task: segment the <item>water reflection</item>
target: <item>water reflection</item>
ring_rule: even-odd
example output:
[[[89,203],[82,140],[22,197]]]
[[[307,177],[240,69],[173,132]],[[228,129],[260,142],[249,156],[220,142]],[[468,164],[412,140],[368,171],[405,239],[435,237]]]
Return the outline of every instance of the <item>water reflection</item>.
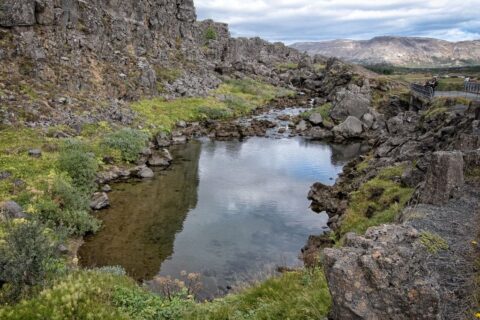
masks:
[[[88,239],[81,252],[82,261],[86,266],[121,265],[137,279],[150,279],[157,274],[178,277],[182,270],[201,273],[204,284],[204,298],[224,292],[224,288],[240,280],[246,280],[269,267],[280,265],[294,266],[299,264],[298,253],[310,234],[319,234],[326,224],[327,216],[313,213],[306,198],[310,185],[317,180],[330,185],[348,159],[356,155],[357,148],[332,146],[318,142],[307,142],[301,139],[285,139],[281,140],[253,138],[243,142],[196,142],[176,151],[176,161],[171,170],[149,182],[115,185],[116,191],[112,193],[112,208],[100,214],[106,227],[99,234]],[[179,161],[179,156],[191,161]]]
[[[192,143],[173,151],[176,157],[176,164],[167,172],[157,175],[154,180],[131,183],[121,183],[114,186],[115,191],[110,194],[112,206],[107,210],[101,212],[98,217],[103,221],[103,228],[97,235],[87,238],[79,253],[82,265],[91,267],[111,265],[119,265],[125,268],[128,274],[138,280],[150,279],[158,273],[159,267],[165,259],[173,254],[173,246],[176,234],[181,230],[188,212],[196,206],[198,197],[197,189],[198,185],[198,167],[201,147],[200,143]]]

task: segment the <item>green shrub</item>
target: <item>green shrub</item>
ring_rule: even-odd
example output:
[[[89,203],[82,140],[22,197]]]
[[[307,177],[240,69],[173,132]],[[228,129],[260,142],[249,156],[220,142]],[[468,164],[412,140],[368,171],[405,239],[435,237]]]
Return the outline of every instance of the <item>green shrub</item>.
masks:
[[[133,162],[137,160],[140,152],[145,148],[148,140],[148,134],[142,131],[134,129],[128,128],[124,128],[120,130],[110,134],[105,137],[104,144],[111,148],[115,149],[120,150],[122,155],[122,159],[127,162]]]
[[[230,110],[226,109],[213,108],[205,106],[202,106],[198,108],[198,112],[204,116],[205,118],[215,120],[224,119],[230,117],[232,113]]]
[[[212,40],[216,40],[217,38],[217,33],[213,27],[208,27],[205,31],[204,38],[205,36],[205,40],[209,41]]]
[[[34,221],[17,220],[12,222],[8,222],[4,227],[4,235],[0,240],[0,280],[7,283],[2,287],[1,300],[4,302],[13,302],[29,294],[35,289],[43,286],[53,274],[57,273],[60,263],[56,256],[56,242],[48,234],[41,223]]]
[[[85,211],[89,211],[89,195],[77,189],[72,185],[72,180],[67,176],[54,176],[51,189],[51,195],[53,199],[55,199],[62,209]]]
[[[72,179],[73,186],[88,194],[94,190],[95,186],[94,182],[98,166],[93,154],[89,153],[88,150],[84,144],[77,140],[67,140],[64,145],[59,155],[58,162],[58,166],[59,170],[68,174]]]
[[[34,210],[43,223],[52,228],[59,229],[71,236],[82,236],[87,233],[92,232],[96,232],[100,227],[100,221],[88,213],[90,212],[89,202],[89,194],[80,189],[74,187],[68,177],[64,175],[54,176],[47,189],[44,197],[38,198],[34,204]]]
[[[67,208],[60,208],[58,204],[52,200],[48,199],[40,199],[35,205],[35,211],[42,222],[52,228],[63,230],[70,236],[82,236],[90,232],[96,233],[100,229],[101,222],[90,214],[87,210],[78,210]]]
[[[193,302],[179,298],[174,298],[170,301],[149,292],[139,287],[116,287],[113,294],[112,299],[113,304],[124,313],[129,315],[131,319],[146,320],[175,319],[182,319],[181,315],[185,311],[187,305],[192,304]]]

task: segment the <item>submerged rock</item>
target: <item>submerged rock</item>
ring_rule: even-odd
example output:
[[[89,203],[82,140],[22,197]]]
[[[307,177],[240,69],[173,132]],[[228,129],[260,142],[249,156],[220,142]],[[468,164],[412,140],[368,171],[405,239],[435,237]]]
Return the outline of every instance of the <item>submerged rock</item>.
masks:
[[[96,192],[98,193],[94,193],[90,202],[90,208],[93,210],[101,210],[110,206],[109,198],[106,192]]]
[[[154,173],[151,169],[144,165],[143,166],[139,166],[135,168],[132,170],[132,174],[139,178],[145,179],[152,178],[154,177]]]
[[[101,192],[105,192],[108,193],[112,191],[112,189],[110,185],[107,184],[103,186],[101,190],[103,191]]]

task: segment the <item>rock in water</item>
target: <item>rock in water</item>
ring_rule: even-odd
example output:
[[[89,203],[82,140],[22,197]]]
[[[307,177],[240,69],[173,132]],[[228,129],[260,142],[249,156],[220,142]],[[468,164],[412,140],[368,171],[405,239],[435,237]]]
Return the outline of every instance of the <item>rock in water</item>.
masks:
[[[169,151],[165,149],[164,149],[159,152],[154,152],[148,161],[148,165],[153,166],[168,167],[173,159]]]
[[[421,203],[440,205],[445,203],[450,199],[459,196],[460,191],[464,184],[464,172],[463,174],[464,165],[463,154],[458,151],[449,152],[443,151],[433,153],[430,167],[428,168],[426,180],[424,187],[421,192],[419,199]]]
[[[340,200],[336,197],[336,193],[333,187],[325,185],[317,181],[311,188],[308,195],[309,200],[313,201],[312,208],[314,211],[319,212],[326,211],[329,215],[338,211]]]
[[[144,165],[142,166],[140,166],[133,169],[132,172],[136,177],[145,179],[152,178],[154,177],[154,173],[151,169]]]
[[[102,192],[104,192],[108,193],[112,191],[112,189],[110,185],[106,184],[102,187]]]
[[[346,120],[342,123],[333,128],[333,131],[336,137],[348,139],[351,138],[359,138],[363,132],[363,125],[361,121],[357,118],[352,116],[348,116]]]
[[[93,194],[90,204],[91,209],[96,210],[101,210],[108,207],[110,204],[108,195],[104,192],[98,192]]]
[[[296,125],[296,130],[300,132],[302,132],[308,129],[308,128],[307,124],[305,120],[301,120],[297,126]]]

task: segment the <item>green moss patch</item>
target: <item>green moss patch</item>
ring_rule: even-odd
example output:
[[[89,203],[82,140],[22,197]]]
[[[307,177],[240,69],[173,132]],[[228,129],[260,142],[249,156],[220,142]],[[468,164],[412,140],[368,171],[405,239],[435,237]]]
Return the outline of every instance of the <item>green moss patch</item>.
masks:
[[[420,241],[423,246],[432,254],[436,254],[441,251],[450,249],[449,248],[449,246],[447,242],[442,238],[438,235],[430,232],[422,232],[420,235]]]
[[[349,232],[355,232],[362,235],[368,228],[386,223],[394,222],[397,215],[404,207],[413,194],[414,189],[402,187],[395,177],[400,177],[406,167],[401,165],[386,168],[380,171],[376,177],[362,185],[357,191],[351,194],[348,208],[343,216],[340,228],[337,232],[339,239]]]

